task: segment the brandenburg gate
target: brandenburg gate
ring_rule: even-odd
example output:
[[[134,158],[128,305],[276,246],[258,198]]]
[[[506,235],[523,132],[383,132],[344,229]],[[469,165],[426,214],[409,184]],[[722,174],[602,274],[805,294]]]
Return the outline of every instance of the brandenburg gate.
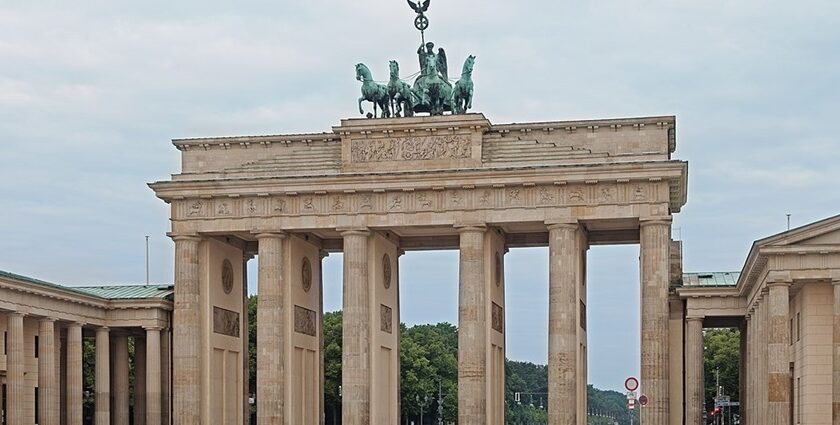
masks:
[[[401,299],[398,260],[404,250],[459,249],[458,380],[458,425],[504,424],[505,296],[505,288],[504,259],[508,247],[549,246],[548,423],[585,425],[587,369],[586,294],[586,255],[589,245],[640,243],[641,299],[641,390],[651,401],[641,414],[644,425],[664,425],[681,421],[683,384],[682,343],[669,337],[684,322],[670,318],[669,277],[672,215],[686,202],[687,162],[675,160],[675,120],[673,116],[583,121],[493,124],[482,114],[465,114],[404,118],[346,119],[326,133],[173,140],[182,157],[181,172],[150,187],[171,206],[171,237],[175,242],[175,293],[173,343],[173,409],[175,424],[241,424],[247,422],[248,394],[246,262],[258,255],[257,424],[309,425],[323,423],[323,357],[321,260],[331,252],[343,252],[343,288],[342,417],[344,425],[391,425],[399,422],[399,331]]]

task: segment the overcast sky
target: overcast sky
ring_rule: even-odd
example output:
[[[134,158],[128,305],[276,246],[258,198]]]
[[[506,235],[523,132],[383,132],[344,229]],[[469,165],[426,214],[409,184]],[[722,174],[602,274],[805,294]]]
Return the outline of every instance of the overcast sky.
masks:
[[[166,238],[168,209],[145,185],[179,171],[179,152],[169,143],[171,138],[327,131],[342,118],[355,117],[359,84],[354,78],[354,63],[368,63],[377,79],[387,79],[388,59],[400,60],[404,76],[416,71],[417,31],[412,27],[413,13],[402,0],[220,1],[73,1],[7,0],[0,9],[0,269],[65,284],[140,283],[144,278],[144,235],[151,235],[151,280],[172,282],[173,243]],[[840,143],[835,126],[840,112],[840,57],[840,1],[572,1],[432,0],[427,38],[446,48],[452,69],[458,69],[468,53],[476,55],[474,108],[496,123],[676,114],[678,125],[676,158],[689,161],[689,201],[675,220],[675,235],[683,239],[687,271],[740,270],[752,240],[784,230],[786,212],[795,226],[840,213]],[[620,388],[625,376],[638,372],[638,246],[592,248],[589,266],[589,325],[590,381],[600,388]],[[506,256],[508,358],[543,363],[547,360],[547,250],[514,249]],[[457,252],[409,253],[401,259],[403,321],[409,324],[457,319]],[[326,259],[325,301],[329,310],[340,307],[340,254]]]

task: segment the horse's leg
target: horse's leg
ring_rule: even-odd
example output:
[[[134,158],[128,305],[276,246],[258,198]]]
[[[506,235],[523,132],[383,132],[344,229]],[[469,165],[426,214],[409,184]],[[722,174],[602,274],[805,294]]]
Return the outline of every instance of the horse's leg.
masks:
[[[364,111],[362,107],[362,103],[365,99],[364,97],[360,97],[358,100],[359,113],[363,115],[364,115]]]
[[[373,101],[373,110],[374,108],[373,114],[373,118],[377,118],[377,102],[375,101]]]

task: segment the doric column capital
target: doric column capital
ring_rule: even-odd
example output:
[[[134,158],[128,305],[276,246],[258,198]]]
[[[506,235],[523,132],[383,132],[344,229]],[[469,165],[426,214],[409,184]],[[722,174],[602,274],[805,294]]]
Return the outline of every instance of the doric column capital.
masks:
[[[283,239],[287,237],[287,233],[282,230],[258,230],[252,232],[258,240],[270,238]]]
[[[178,242],[179,241],[185,241],[200,242],[202,238],[199,234],[195,233],[184,233],[168,232],[167,235],[169,237],[174,241]]]
[[[790,285],[793,280],[789,271],[774,271],[769,271],[767,278],[768,285],[773,284],[780,283]]]
[[[48,317],[42,317],[40,318],[39,319],[39,323],[45,323],[49,322],[54,323],[58,320],[56,318]]]
[[[767,288],[783,287],[787,288],[791,286],[793,282],[779,281],[777,282],[768,282],[767,284]]]
[[[557,229],[566,229],[575,231],[579,230],[580,224],[576,219],[571,221],[545,221],[546,227],[550,231]]]
[[[10,311],[6,313],[6,314],[11,317],[21,317],[21,318],[26,316],[26,313],[19,311]]]
[[[371,232],[369,228],[365,227],[348,227],[346,228],[337,228],[337,232],[338,231],[342,237],[351,236],[370,236]]]
[[[163,330],[163,326],[157,325],[153,325],[149,326],[143,326],[143,329],[148,332],[151,331],[157,331],[159,332]]]
[[[662,226],[666,226],[670,227],[672,223],[672,218],[669,216],[659,216],[655,217],[641,217],[639,220],[640,227],[643,227],[655,225]]]
[[[685,320],[687,321],[685,322],[698,322],[698,321],[702,323],[705,318],[704,316],[687,316]]]
[[[453,225],[458,233],[472,233],[470,232],[479,233],[484,233],[487,229],[486,223],[477,222],[473,223],[462,223]]]

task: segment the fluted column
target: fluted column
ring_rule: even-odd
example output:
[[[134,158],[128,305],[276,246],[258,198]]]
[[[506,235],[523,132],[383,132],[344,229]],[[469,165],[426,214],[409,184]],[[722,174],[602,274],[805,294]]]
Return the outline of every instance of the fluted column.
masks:
[[[95,425],[110,425],[111,418],[110,411],[110,353],[109,330],[106,326],[96,329],[96,339],[95,386]]]
[[[7,406],[6,417],[8,425],[24,425],[26,404],[25,367],[23,313],[9,312],[7,316],[7,343],[6,347],[7,365],[6,379],[7,385]]]
[[[703,337],[703,317],[686,317],[685,344],[685,360],[686,402],[686,425],[702,425],[702,418],[704,399],[703,350],[704,346]]]
[[[669,307],[668,301],[669,279],[670,220],[641,221],[640,238],[641,280],[641,375],[642,391],[648,396],[649,404],[641,410],[641,422],[646,425],[669,425]]]
[[[129,365],[128,338],[124,335],[115,335],[113,339],[114,341],[114,351],[112,354],[114,362],[113,375],[114,386],[112,390],[114,399],[113,414],[114,424],[128,424],[129,420]]]
[[[171,340],[170,329],[164,328],[161,332],[161,373],[160,377],[161,387],[161,407],[162,425],[171,425],[170,405],[171,399]]]
[[[371,233],[364,228],[342,231],[344,260],[343,285],[342,368],[342,424],[347,425],[370,425],[370,391],[371,387],[370,376],[370,314],[368,277],[368,239]]]
[[[579,281],[578,272],[581,251],[578,245],[579,224],[553,224],[548,226],[549,234],[549,277],[548,376],[548,423],[560,425],[576,425],[578,421],[577,402],[578,385],[577,354],[578,349],[577,332],[578,323],[576,290]]]
[[[751,424],[754,419],[754,406],[755,404],[753,396],[754,392],[754,386],[753,382],[755,374],[754,363],[753,356],[754,358],[755,347],[753,342],[755,333],[753,311],[751,307],[746,314],[746,356],[745,360],[746,376],[745,395],[741,397],[745,400],[745,406],[741,408],[745,410],[746,414],[744,416],[747,424]]]
[[[768,307],[769,321],[768,346],[768,421],[768,425],[788,425],[790,418],[790,403],[791,381],[789,362],[790,329],[788,324],[789,316],[789,281],[777,281],[768,283],[769,291]]]
[[[832,277],[833,293],[833,359],[832,364],[833,378],[832,382],[833,387],[832,406],[832,425],[840,425],[840,270]]]
[[[145,382],[145,425],[161,425],[161,327],[147,327],[146,330],[146,366],[145,371],[146,375]]]
[[[462,425],[483,425],[487,424],[486,411],[486,336],[487,329],[486,316],[486,296],[484,270],[484,251],[486,227],[482,225],[459,227],[458,230],[460,235],[459,276],[458,370],[458,423]]]
[[[281,425],[285,423],[285,353],[283,349],[287,337],[284,309],[283,252],[283,239],[287,236],[283,233],[262,233],[257,235],[258,241],[258,286],[257,325],[257,425]]]
[[[179,235],[173,237],[175,244],[175,270],[173,326],[174,345],[178,348],[173,353],[173,409],[174,423],[181,425],[201,425],[201,356],[200,352],[201,336],[201,321],[199,286],[199,266],[198,249],[200,237]]]
[[[767,384],[768,370],[767,368],[768,354],[766,347],[768,346],[767,331],[767,288],[763,288],[759,299],[758,310],[759,317],[758,324],[759,328],[758,357],[759,371],[757,375],[758,383],[757,387],[758,393],[758,416],[759,420],[758,424],[766,425],[768,422],[768,389]]]
[[[82,331],[82,324],[78,323],[70,323],[67,328],[67,345],[66,354],[67,358],[66,377],[66,391],[67,425],[82,425],[83,381]]]
[[[134,425],[145,425],[146,410],[147,402],[146,386],[147,370],[147,347],[145,338],[135,337],[134,340],[135,344],[134,363],[135,368],[134,391]]]
[[[39,425],[58,425],[59,417],[59,407],[57,403],[58,379],[56,375],[55,324],[55,319],[48,318],[44,318],[39,321],[38,369],[39,407]]]

